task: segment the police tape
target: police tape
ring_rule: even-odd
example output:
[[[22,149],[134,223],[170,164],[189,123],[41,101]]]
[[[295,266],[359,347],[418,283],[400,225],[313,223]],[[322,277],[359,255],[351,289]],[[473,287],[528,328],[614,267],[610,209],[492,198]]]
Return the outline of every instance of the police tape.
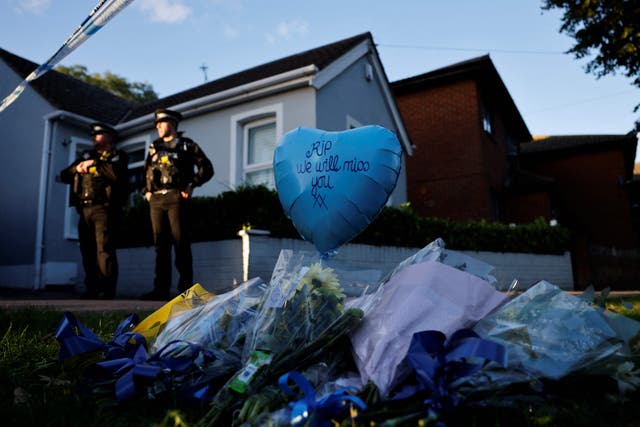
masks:
[[[11,94],[4,98],[0,104],[0,113],[15,101],[25,89],[28,83],[40,77],[50,70],[59,62],[74,50],[91,36],[101,29],[110,20],[130,4],[134,0],[100,0],[81,24],[72,33],[58,50],[44,63],[39,66],[31,73],[13,90]]]

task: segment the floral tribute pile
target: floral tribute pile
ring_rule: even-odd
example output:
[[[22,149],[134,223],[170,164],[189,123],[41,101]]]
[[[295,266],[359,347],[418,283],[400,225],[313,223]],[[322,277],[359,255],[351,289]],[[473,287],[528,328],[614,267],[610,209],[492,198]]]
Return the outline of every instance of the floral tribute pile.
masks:
[[[468,413],[480,414],[488,408],[532,407],[568,397],[567,389],[583,388],[597,383],[601,394],[620,400],[636,392],[640,379],[637,366],[640,323],[595,305],[593,292],[574,296],[543,280],[520,293],[498,291],[489,265],[447,249],[439,239],[405,260],[381,280],[347,291],[339,270],[331,267],[316,254],[283,250],[268,283],[256,277],[221,295],[213,295],[198,284],[141,321],[134,313],[122,321],[109,342],[104,342],[66,312],[55,334],[60,344],[60,357],[62,361],[83,359],[85,387],[107,391],[118,403],[169,396],[179,400],[201,402],[209,407],[199,426],[279,426],[466,425]]]

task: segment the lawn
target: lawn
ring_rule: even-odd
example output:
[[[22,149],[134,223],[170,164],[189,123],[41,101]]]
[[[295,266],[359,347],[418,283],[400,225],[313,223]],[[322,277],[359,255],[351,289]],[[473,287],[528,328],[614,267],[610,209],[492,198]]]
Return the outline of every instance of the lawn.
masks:
[[[0,410],[3,425],[62,426],[108,426],[194,425],[208,410],[208,406],[185,402],[171,396],[162,401],[142,399],[118,406],[109,394],[84,387],[82,379],[77,373],[83,371],[77,363],[92,364],[93,360],[61,364],[58,360],[59,345],[53,335],[62,317],[62,313],[48,310],[24,309],[16,311],[0,311]],[[640,395],[637,391],[631,395],[632,400],[625,403],[611,401],[608,396],[610,383],[603,383],[600,387],[595,376],[585,382],[584,378],[558,384],[558,394],[563,386],[572,390],[562,390],[563,399],[542,404],[537,402],[510,409],[477,408],[462,417],[461,425],[521,425],[542,426],[583,425],[640,426]],[[117,326],[129,313],[117,312],[76,314],[79,321],[105,341],[109,340]],[[606,302],[607,308],[640,321],[640,297],[624,299],[609,298]],[[138,313],[142,319],[150,313]]]

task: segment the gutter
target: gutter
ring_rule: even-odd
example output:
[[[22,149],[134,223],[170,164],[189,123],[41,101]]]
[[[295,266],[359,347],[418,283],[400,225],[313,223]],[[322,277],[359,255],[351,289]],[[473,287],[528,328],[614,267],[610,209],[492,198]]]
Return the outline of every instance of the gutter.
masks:
[[[260,91],[267,92],[269,88],[282,90],[291,86],[311,85],[311,79],[318,71],[318,67],[312,64],[259,80],[189,101],[180,104],[172,105],[171,108],[182,113],[185,119],[205,107],[211,107],[211,104],[220,104],[226,101],[230,103],[235,99],[237,103],[240,97],[242,99],[254,95]],[[126,134],[125,131],[134,132],[143,128],[148,127],[153,123],[154,117],[153,112],[127,122],[121,127],[116,127],[118,131]]]
[[[43,263],[45,244],[45,222],[47,206],[48,202],[47,197],[48,193],[50,169],[50,161],[52,149],[52,141],[54,137],[56,129],[56,119],[62,120],[68,118],[75,122],[82,124],[89,124],[94,121],[85,117],[72,113],[61,110],[57,110],[47,114],[43,117],[45,121],[41,161],[40,178],[38,196],[38,205],[36,231],[34,265],[35,272],[33,290],[39,290],[45,288],[44,278]]]

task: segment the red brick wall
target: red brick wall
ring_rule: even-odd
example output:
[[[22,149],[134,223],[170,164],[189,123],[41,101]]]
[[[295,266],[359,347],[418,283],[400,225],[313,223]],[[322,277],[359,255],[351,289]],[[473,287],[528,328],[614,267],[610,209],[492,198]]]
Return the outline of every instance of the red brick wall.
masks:
[[[408,198],[415,210],[422,215],[444,217],[458,220],[473,219],[495,219],[491,196],[491,187],[499,191],[506,166],[504,144],[498,144],[482,130],[478,97],[479,93],[475,81],[468,80],[397,96],[397,102],[410,137],[415,147],[414,153],[407,161]],[[497,129],[502,128],[499,118],[496,122]]]
[[[524,194],[510,197],[506,205],[506,216],[509,222],[513,222],[519,224],[532,222],[537,218],[541,217],[548,221],[551,219],[551,209],[549,197],[548,193],[539,192],[535,193]]]
[[[636,239],[633,232],[629,197],[627,191],[618,185],[618,176],[624,176],[623,152],[619,149],[611,149],[607,151],[597,152],[577,153],[570,156],[561,156],[548,153],[543,158],[526,156],[520,160],[527,170],[557,179],[553,198],[559,222],[583,233],[590,244],[628,248],[634,247]]]

